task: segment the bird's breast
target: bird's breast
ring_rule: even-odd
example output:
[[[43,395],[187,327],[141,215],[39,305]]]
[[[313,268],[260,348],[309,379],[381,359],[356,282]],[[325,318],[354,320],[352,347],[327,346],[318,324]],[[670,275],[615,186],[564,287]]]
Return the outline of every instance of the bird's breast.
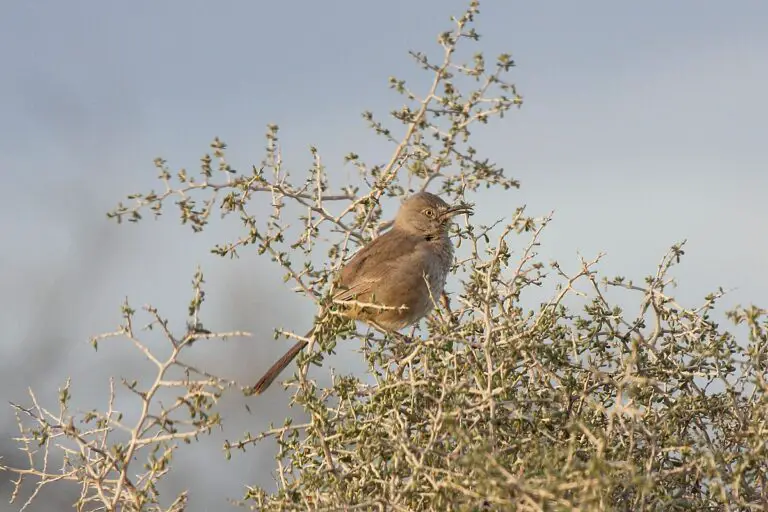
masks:
[[[422,274],[425,277],[432,295],[439,296],[444,289],[448,273],[452,264],[453,256],[453,250],[450,242],[445,242],[441,241],[440,243],[431,243],[422,248],[420,259]],[[430,304],[432,302],[430,297]]]

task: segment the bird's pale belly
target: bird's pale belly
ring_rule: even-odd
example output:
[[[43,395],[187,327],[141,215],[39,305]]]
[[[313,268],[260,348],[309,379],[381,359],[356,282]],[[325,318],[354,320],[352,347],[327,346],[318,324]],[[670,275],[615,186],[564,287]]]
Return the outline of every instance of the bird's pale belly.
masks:
[[[399,306],[407,306],[405,310],[399,311],[397,315],[388,315],[387,319],[391,324],[393,328],[400,329],[417,322],[423,317],[430,313],[438,302],[445,286],[448,271],[452,258],[452,253],[440,254],[438,258],[433,254],[424,258],[419,265],[414,265],[419,278],[410,280],[410,286],[417,288],[411,291],[414,293],[405,294],[402,298],[407,299],[400,302]],[[389,298],[388,303],[394,306],[395,301]],[[409,286],[404,284],[401,290]]]

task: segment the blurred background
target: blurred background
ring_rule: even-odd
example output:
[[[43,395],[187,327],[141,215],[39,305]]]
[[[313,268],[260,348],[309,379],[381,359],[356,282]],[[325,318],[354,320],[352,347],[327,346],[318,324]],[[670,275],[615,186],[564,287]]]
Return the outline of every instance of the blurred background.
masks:
[[[386,85],[390,74],[407,80],[415,91],[423,91],[429,78],[407,56],[409,48],[437,55],[436,37],[466,5],[464,1],[312,2],[105,2],[37,0],[0,5],[0,192],[0,302],[2,403],[28,401],[27,388],[32,388],[44,404],[55,408],[58,388],[71,375],[75,409],[104,408],[109,377],[142,378],[153,369],[123,341],[105,342],[96,353],[87,342],[90,336],[117,328],[125,296],[136,307],[150,302],[182,330],[195,266],[203,267],[207,283],[203,322],[211,330],[252,330],[254,338],[195,345],[192,358],[214,373],[252,383],[290,343],[272,339],[273,328],[308,329],[314,306],[287,289],[274,265],[250,248],[234,261],[209,254],[209,247],[238,235],[237,218],[215,223],[202,235],[180,225],[171,208],[160,221],[118,226],[104,215],[128,194],[158,187],[152,159],[162,155],[174,170],[183,167],[194,172],[214,135],[228,143],[230,164],[245,171],[263,158],[265,124],[279,124],[285,165],[298,180],[311,165],[310,144],[318,148],[335,183],[356,175],[342,157],[353,150],[372,165],[384,162],[392,148],[368,131],[359,113],[369,109],[382,116],[403,103]],[[712,0],[649,1],[640,3],[592,2],[483,2],[477,26],[487,58],[511,51],[518,65],[511,76],[525,100],[524,107],[476,132],[476,146],[521,183],[520,191],[478,191],[476,223],[491,223],[526,203],[530,214],[556,213],[543,238],[542,259],[557,258],[566,270],[578,269],[578,253],[590,258],[603,251],[602,273],[639,279],[652,272],[669,245],[688,238],[685,261],[674,273],[679,278],[678,300],[691,307],[719,285],[732,290],[722,305],[768,304],[766,261],[768,70],[768,4],[755,0],[725,4]],[[272,489],[275,445],[268,441],[226,462],[221,443],[296,414],[280,386],[259,398],[228,397],[224,402],[225,430],[180,451],[165,485],[168,493],[190,488],[191,510],[223,510],[252,483]],[[6,465],[25,464],[10,437],[16,433],[15,418],[7,405],[0,407],[0,452]],[[328,367],[352,373],[365,367],[353,341],[312,374],[328,380]],[[30,510],[69,509],[78,490],[62,483],[45,493]],[[4,498],[11,492],[8,475],[1,475]]]

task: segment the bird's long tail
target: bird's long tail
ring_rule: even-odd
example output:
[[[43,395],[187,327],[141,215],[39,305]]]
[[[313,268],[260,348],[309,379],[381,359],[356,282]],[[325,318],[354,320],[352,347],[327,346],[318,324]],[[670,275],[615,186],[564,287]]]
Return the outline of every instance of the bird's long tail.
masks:
[[[256,384],[251,389],[251,394],[258,395],[264,392],[272,383],[277,377],[292,361],[298,354],[302,350],[307,346],[308,342],[303,340],[301,340],[294,345],[278,360],[270,367]]]

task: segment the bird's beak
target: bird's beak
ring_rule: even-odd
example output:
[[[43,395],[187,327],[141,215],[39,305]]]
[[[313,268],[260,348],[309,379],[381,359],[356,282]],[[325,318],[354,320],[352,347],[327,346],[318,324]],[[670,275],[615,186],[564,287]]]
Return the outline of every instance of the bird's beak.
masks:
[[[443,211],[442,215],[442,219],[447,220],[457,215],[464,214],[473,215],[473,205],[469,203],[460,203],[450,207]]]

